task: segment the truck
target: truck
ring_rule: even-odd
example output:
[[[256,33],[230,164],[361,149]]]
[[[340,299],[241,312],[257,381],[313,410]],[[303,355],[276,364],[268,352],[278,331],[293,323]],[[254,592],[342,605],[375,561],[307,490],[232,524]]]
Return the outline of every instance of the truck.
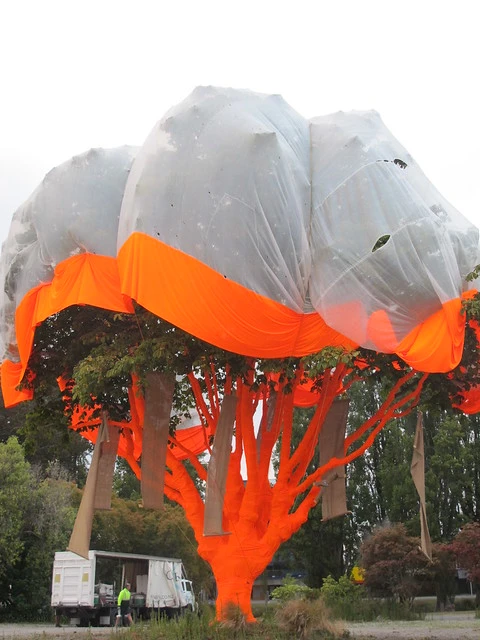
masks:
[[[55,611],[57,622],[63,617],[69,618],[69,625],[82,627],[93,626],[114,626],[117,614],[117,599],[119,591],[129,582],[131,595],[130,604],[133,620],[146,620],[162,616],[171,617],[196,608],[196,603],[191,581],[187,579],[181,559],[160,557],[147,555],[89,550],[87,559],[69,551],[56,552],[53,567],[51,605]]]

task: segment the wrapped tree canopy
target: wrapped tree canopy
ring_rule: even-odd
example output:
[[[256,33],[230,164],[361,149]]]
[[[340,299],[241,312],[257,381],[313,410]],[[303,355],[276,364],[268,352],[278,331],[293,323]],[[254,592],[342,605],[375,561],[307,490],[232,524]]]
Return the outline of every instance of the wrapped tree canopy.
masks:
[[[3,246],[0,265],[0,275],[3,284],[0,293],[0,343],[3,355],[1,374],[5,405],[9,406],[28,397],[28,392],[19,392],[15,389],[24,376],[33,341],[34,328],[49,316],[73,304],[88,304],[125,312],[132,311],[132,305],[121,296],[115,257],[119,213],[126,181],[136,148],[126,147],[110,150],[93,150],[75,157],[51,171],[30,197],[14,214],[8,237]]]
[[[420,371],[448,371],[458,364],[462,350],[464,324],[459,305],[465,286],[464,278],[477,263],[478,230],[451,206],[428,181],[409,154],[386,129],[376,112],[352,112],[305,120],[279,97],[211,87],[199,88],[158,123],[132,162],[136,149],[93,150],[52,170],[27,202],[15,213],[10,233],[3,249],[1,271],[4,283],[1,330],[7,360],[22,362],[22,367],[3,364],[3,388],[7,405],[14,401],[13,389],[23,377],[31,343],[31,330],[49,313],[76,302],[129,310],[129,296],[154,313],[206,341],[240,354],[269,357],[309,354],[327,345],[361,346],[398,355]],[[96,286],[79,292],[89,273],[102,284],[99,298]],[[118,252],[119,288],[113,261]],[[55,285],[40,293],[36,288],[47,283]],[[94,268],[84,264],[96,255]]]
[[[149,487],[165,487],[165,493],[183,506],[199,540],[199,552],[213,567],[219,591],[219,618],[228,602],[237,602],[251,620],[250,587],[281,543],[302,525],[321,494],[322,478],[342,477],[344,465],[363,452],[386,422],[415,406],[428,372],[450,372],[462,358],[465,327],[461,298],[471,297],[466,278],[478,262],[478,230],[445,201],[374,112],[352,112],[305,120],[279,97],[213,87],[199,88],[165,115],[140,149],[92,150],[52,170],[15,216],[1,255],[0,337],[3,344],[2,391],[7,407],[31,397],[31,389],[18,384],[34,378],[28,367],[37,326],[73,305],[85,305],[129,315],[139,307],[212,347],[201,371],[190,360],[180,371],[162,371],[163,364],[146,371],[147,389],[143,398],[128,388],[128,415],[108,424],[123,431],[117,453],[125,456],[138,476],[147,468]],[[352,351],[357,346],[398,357],[398,379],[379,411],[353,433],[342,433],[315,473],[307,472],[333,400],[347,392],[354,366],[345,360],[318,370],[305,358],[329,346]],[[180,373],[189,381],[201,425],[181,436],[167,433],[168,411]],[[315,413],[297,450],[291,451],[293,404],[315,406]],[[207,505],[180,461],[187,457],[207,488]],[[267,479],[271,456],[281,435],[279,473],[274,486]],[[72,426],[99,427],[99,418],[75,408]],[[215,348],[245,357],[244,371],[236,374]],[[257,359],[288,359],[293,373],[285,374]],[[195,456],[209,447],[214,465],[207,473]],[[248,481],[244,482],[240,463],[245,453]],[[147,390],[169,388],[160,399]],[[235,433],[235,449],[230,454],[231,433]],[[128,345],[128,357],[138,347]],[[160,328],[147,319],[145,326]],[[86,434],[96,442],[97,432]]]
[[[376,113],[341,113],[308,121],[298,115],[280,97],[201,88],[168,114],[154,129],[137,156],[124,193],[118,239],[122,290],[147,308],[202,339],[238,353],[266,357],[305,355],[330,344],[354,344],[386,352],[395,352],[419,370],[448,371],[457,364],[462,350],[463,322],[459,315],[464,276],[471,271],[477,260],[478,231],[441,197],[405,150],[386,129]],[[153,274],[159,289],[148,286]],[[181,299],[176,282],[182,280]]]

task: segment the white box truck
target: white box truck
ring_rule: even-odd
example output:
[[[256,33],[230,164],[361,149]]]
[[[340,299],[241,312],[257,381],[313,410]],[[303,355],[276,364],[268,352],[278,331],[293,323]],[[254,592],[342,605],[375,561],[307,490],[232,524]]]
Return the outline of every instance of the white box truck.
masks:
[[[181,559],[160,557],[145,555],[90,550],[87,559],[72,552],[57,552],[54,558],[51,603],[57,617],[68,617],[71,625],[82,626],[112,626],[115,622],[117,611],[117,596],[127,581],[131,584],[131,599],[130,603],[133,619],[148,619],[162,615],[172,616],[188,610],[194,611],[196,605],[191,581],[187,580]]]

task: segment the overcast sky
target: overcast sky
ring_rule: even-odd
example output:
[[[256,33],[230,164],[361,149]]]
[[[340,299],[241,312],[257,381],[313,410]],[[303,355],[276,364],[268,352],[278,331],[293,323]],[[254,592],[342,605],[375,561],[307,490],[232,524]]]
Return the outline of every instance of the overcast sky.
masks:
[[[126,144],[140,145],[156,122],[170,106],[184,99],[197,85],[219,85],[280,94],[305,117],[355,109],[377,109],[389,129],[408,150],[441,193],[469,219],[480,227],[479,94],[480,34],[475,1],[465,0],[454,2],[422,0],[372,1],[312,0],[200,1],[92,0],[4,0],[0,10],[0,242],[6,238],[12,214],[54,166],[92,147],[111,147]]]

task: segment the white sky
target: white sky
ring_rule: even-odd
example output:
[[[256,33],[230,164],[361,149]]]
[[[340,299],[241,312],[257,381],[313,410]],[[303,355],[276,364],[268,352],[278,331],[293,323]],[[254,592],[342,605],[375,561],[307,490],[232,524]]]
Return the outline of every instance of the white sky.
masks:
[[[349,109],[376,109],[394,135],[408,149],[440,192],[470,220],[480,226],[479,93],[480,33],[475,0],[377,0],[289,0],[194,1],[163,0],[4,0],[0,7],[0,241],[5,240],[13,211],[24,201],[52,167],[92,147],[111,147],[127,144],[140,145],[154,125],[170,106],[182,100],[198,85],[232,86],[267,93],[279,93],[306,118]]]

